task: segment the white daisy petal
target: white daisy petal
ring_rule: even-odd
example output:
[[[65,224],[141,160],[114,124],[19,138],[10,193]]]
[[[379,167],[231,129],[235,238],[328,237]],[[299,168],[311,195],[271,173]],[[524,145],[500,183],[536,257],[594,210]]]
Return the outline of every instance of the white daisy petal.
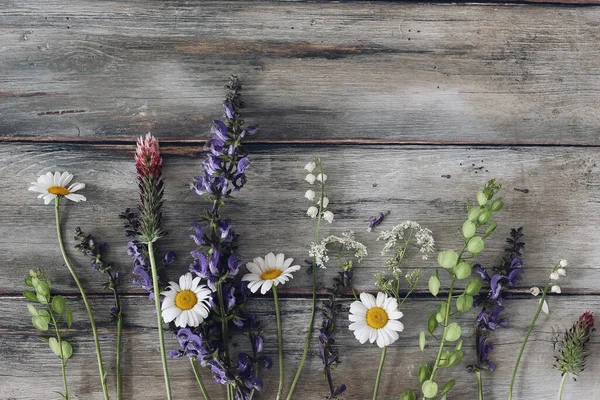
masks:
[[[86,197],[82,195],[78,194],[69,194],[65,196],[66,198],[75,202],[86,201]]]
[[[251,273],[255,274],[260,275],[262,272],[258,266],[258,265],[252,262],[248,262],[246,266],[246,267]]]
[[[280,253],[276,255],[276,261],[275,266],[279,269],[284,269],[283,267],[285,259],[285,258],[284,254]]]
[[[363,303],[359,301],[355,301],[351,304],[350,309],[350,313],[356,315],[360,316],[365,317],[367,312],[367,309]]]
[[[386,326],[386,329],[388,326],[391,330],[400,332],[404,330],[404,326],[400,321],[394,320],[389,320]]]
[[[368,293],[364,292],[363,291],[360,295],[360,299],[366,308],[369,309],[375,306],[376,305],[374,296]]]
[[[256,293],[256,292],[262,284],[265,281],[261,280],[255,280],[257,281],[253,281],[248,284],[248,288],[250,289],[252,293]]]
[[[83,183],[73,183],[68,189],[71,193],[76,192],[84,188],[85,188],[86,185]]]
[[[403,314],[402,312],[398,311],[394,311],[392,312],[388,312],[388,318],[391,320],[396,320],[402,318]]]
[[[386,308],[382,306],[385,304],[383,303],[387,300],[387,296],[384,293],[380,292],[377,294],[376,301],[376,305],[377,307]]]
[[[56,195],[52,194],[47,194],[45,195],[44,196],[44,202],[46,205],[50,203],[50,202],[56,198]]]
[[[261,289],[261,294],[265,294],[272,288],[273,284],[273,280],[266,280]]]
[[[265,262],[269,269],[275,268],[276,267],[276,263],[277,261],[275,256],[274,253],[270,252],[272,253],[267,254],[265,258]]]
[[[178,316],[181,314],[181,310],[174,306],[173,307],[169,307],[162,310],[162,314],[163,320],[167,323],[171,322],[172,321]]]
[[[258,267],[260,271],[260,273],[264,272],[264,271],[266,268],[265,260],[259,257],[258,257],[253,260],[254,262]]]
[[[369,331],[369,341],[370,343],[374,343],[376,340],[378,336],[377,334],[377,330],[372,328],[373,327],[368,327]]]
[[[289,268],[293,261],[293,258],[288,258],[287,260],[286,258],[283,264],[283,270],[285,270]]]

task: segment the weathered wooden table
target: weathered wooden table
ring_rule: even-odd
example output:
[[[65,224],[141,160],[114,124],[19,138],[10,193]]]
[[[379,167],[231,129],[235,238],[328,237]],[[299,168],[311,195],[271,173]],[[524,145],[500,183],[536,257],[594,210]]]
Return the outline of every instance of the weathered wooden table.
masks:
[[[541,318],[527,348],[517,384],[516,399],[548,399],[556,396],[560,376],[553,368],[553,341],[583,310],[600,310],[598,202],[600,127],[600,8],[512,3],[454,4],[421,4],[397,2],[291,3],[256,2],[0,0],[0,360],[0,399],[53,399],[61,388],[59,361],[36,336],[22,298],[23,278],[30,267],[45,267],[76,313],[76,321],[66,336],[74,342],[76,354],[67,366],[73,393],[80,399],[101,399],[89,326],[74,285],[57,250],[52,207],[45,205],[26,189],[43,172],[66,169],[86,184],[87,203],[66,205],[64,227],[70,233],[77,225],[111,243],[110,256],[123,272],[125,284],[124,382],[126,399],[164,399],[153,306],[132,281],[119,212],[138,203],[132,154],[135,137],[150,131],[161,138],[167,182],[165,212],[167,235],[161,246],[177,251],[179,258],[168,274],[174,278],[188,269],[190,247],[187,228],[206,203],[187,188],[200,169],[203,142],[209,134],[211,120],[221,116],[222,86],[232,72],[243,79],[246,121],[263,127],[249,147],[253,162],[247,187],[226,209],[241,236],[241,252],[246,260],[276,250],[303,261],[312,238],[313,222],[306,217],[302,167],[314,154],[322,157],[329,172],[331,206],[338,219],[323,232],[339,233],[352,229],[369,246],[370,256],[355,272],[358,289],[374,291],[373,274],[385,267],[375,233],[365,233],[367,219],[381,211],[390,212],[381,230],[411,218],[432,229],[439,249],[458,247],[465,202],[490,176],[501,179],[507,208],[499,215],[499,227],[481,259],[487,266],[498,262],[510,227],[525,227],[525,276],[506,312],[511,326],[492,335],[497,372],[485,374],[485,399],[505,399],[516,352],[538,302],[527,293],[530,286],[544,284],[551,266],[562,255],[570,261],[562,295],[550,295],[551,317]],[[418,335],[435,304],[425,288],[436,262],[414,262],[425,271],[418,291],[405,306],[405,332],[389,351],[379,399],[396,399],[404,388],[417,387],[416,368],[426,360],[418,347]],[[370,399],[380,353],[374,345],[359,345],[341,320],[337,343],[343,362],[335,374],[337,382],[348,384],[346,399]],[[288,384],[301,353],[309,312],[310,278],[298,273],[292,283],[281,290]],[[72,250],[98,318],[105,358],[113,364],[115,325],[109,321],[110,296],[100,287],[104,279]],[[588,371],[566,387],[565,399],[600,399],[600,338],[593,336]],[[321,399],[328,392],[314,343],[296,399]],[[187,361],[173,359],[170,363],[175,398],[201,398]],[[250,303],[267,325],[265,352],[277,356],[272,300],[256,297]],[[475,399],[476,379],[459,367],[443,374],[459,381],[449,399]],[[277,369],[267,372],[264,399],[274,399]],[[336,272],[332,268],[320,272],[320,297]],[[465,365],[473,360],[473,342],[465,332]],[[215,400],[224,397],[219,386],[207,383]],[[473,326],[475,311],[460,317],[465,326]],[[177,347],[174,338],[167,334],[169,348]]]

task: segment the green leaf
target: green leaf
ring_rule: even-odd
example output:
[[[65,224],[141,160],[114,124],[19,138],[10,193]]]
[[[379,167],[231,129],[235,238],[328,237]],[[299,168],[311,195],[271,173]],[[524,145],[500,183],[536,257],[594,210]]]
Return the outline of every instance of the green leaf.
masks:
[[[467,245],[467,250],[472,253],[474,254],[478,254],[482,252],[484,248],[484,242],[482,238],[478,236],[473,236],[469,241]]]
[[[458,297],[456,303],[457,310],[463,313],[469,310],[470,310],[473,305],[473,296],[469,295],[470,294],[463,293]]]
[[[438,391],[438,386],[435,382],[428,380],[429,381],[425,381],[422,385],[422,391],[424,396],[430,398],[432,398],[436,396]]]
[[[446,394],[452,389],[456,382],[453,378],[452,380],[451,380],[445,384],[442,390],[441,394],[444,395]]]
[[[458,254],[456,251],[452,250],[447,250],[440,252],[438,255],[438,264],[443,267],[447,269],[453,268],[457,264],[458,260]]]
[[[427,325],[428,332],[431,334],[435,331],[439,324],[436,317],[438,313],[434,313],[428,318]]]
[[[34,302],[38,302],[38,300],[35,292],[27,290],[26,290],[22,292],[23,296],[28,300]]]
[[[469,295],[474,296],[478,294],[482,287],[482,280],[476,277],[471,279],[470,279],[465,288],[465,293]]]
[[[483,190],[479,190],[477,193],[477,200],[480,206],[481,206],[485,205],[488,201],[489,200],[487,195],[486,194]]]
[[[426,339],[425,332],[421,330],[419,340],[419,344],[421,351],[425,351],[424,350],[426,343]]]
[[[71,309],[67,309],[66,311],[66,315],[67,327],[70,328],[72,328],[71,327],[73,320],[72,310]]]
[[[73,351],[72,347],[69,342],[65,341],[62,341],[61,344],[63,356],[64,361],[65,360],[67,360],[72,357]]]
[[[39,337],[38,339],[46,343],[50,342],[49,341],[49,339],[45,337]]]
[[[43,304],[47,304],[48,302],[48,296],[45,296],[39,293],[38,293],[36,297],[37,297],[37,301]]]
[[[48,321],[42,316],[38,315],[33,317],[32,318],[32,322],[34,327],[39,330],[44,332],[49,330]]]
[[[420,365],[418,371],[418,378],[420,383],[422,383],[429,379],[431,375],[431,369],[430,365],[425,363]]]
[[[40,295],[44,297],[48,297],[50,295],[50,291],[49,287],[47,283],[39,280],[40,279],[37,279],[33,281],[34,283],[34,287],[38,295]]]
[[[61,347],[58,342],[56,338],[52,337],[51,337],[48,342],[49,346],[52,351],[57,357],[61,358]]]
[[[463,260],[453,269],[453,271],[456,277],[461,280],[466,278],[471,275],[472,271],[472,266],[467,262]]]
[[[39,315],[45,318],[47,322],[49,322],[51,317],[49,312],[46,310],[38,310],[38,315]]]
[[[54,296],[52,300],[52,307],[55,312],[61,316],[64,312],[66,308],[66,303],[63,297],[64,296]]]
[[[448,361],[450,353],[450,351],[448,350],[443,350],[441,354],[439,365],[439,366],[444,367],[448,366]]]
[[[496,212],[502,210],[504,206],[504,202],[502,198],[498,198],[492,203],[491,208],[493,212]]]
[[[443,323],[445,320],[445,316],[439,313],[436,313],[436,321],[439,323]]]
[[[446,313],[447,307],[447,303],[446,301],[442,301],[438,306],[437,312],[440,314],[445,315]]]
[[[35,317],[36,316],[38,315],[38,311],[35,307],[35,306],[29,303],[27,303],[27,307],[30,314]]]
[[[459,339],[462,333],[462,329],[457,323],[453,323],[446,326],[446,327],[444,331],[444,336],[447,341],[452,342],[453,342]]]
[[[481,225],[484,225],[488,223],[491,219],[491,211],[486,208],[483,208],[481,212],[479,214],[477,218],[477,223]]]
[[[399,400],[416,400],[416,393],[412,390],[407,390],[403,392]]]
[[[462,229],[463,235],[463,236],[468,239],[474,236],[476,232],[476,226],[472,221],[468,220],[463,223]]]
[[[432,275],[429,280],[428,285],[429,291],[435,296],[437,296],[439,292],[440,286],[440,282],[437,276],[433,275]]]
[[[460,350],[462,349],[463,341],[464,340],[460,340],[455,347],[456,350]]]
[[[497,223],[496,222],[492,222],[486,229],[484,237],[486,238],[496,229],[497,225]]]
[[[448,366],[453,366],[457,365],[462,361],[464,354],[461,350],[456,350],[452,352],[451,352],[448,357]]]
[[[477,221],[480,214],[482,213],[483,209],[482,207],[477,206],[472,208],[471,208],[468,213],[468,220],[473,221]]]

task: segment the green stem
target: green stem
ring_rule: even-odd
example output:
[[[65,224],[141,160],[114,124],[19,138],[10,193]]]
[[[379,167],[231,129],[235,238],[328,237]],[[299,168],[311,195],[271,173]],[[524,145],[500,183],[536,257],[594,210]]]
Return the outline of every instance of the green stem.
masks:
[[[300,363],[291,385],[290,389],[286,398],[286,400],[290,400],[301,375],[307,355],[313,332],[316,309],[317,293],[316,294],[317,276],[317,268],[315,256],[313,259],[312,275],[313,291],[310,322]],[[319,232],[323,206],[323,200],[325,192],[324,187],[324,181],[321,184],[321,200],[319,203],[319,213],[318,213],[314,239],[314,243],[319,243]],[[319,159],[319,168],[322,172],[322,165]]]
[[[226,316],[224,302],[222,287],[222,281],[217,281],[217,290],[219,305],[219,310],[221,319],[222,337],[223,344],[225,352],[225,360],[229,365],[230,359],[229,351],[228,334],[228,329]],[[232,391],[232,387],[230,383],[227,383],[227,396],[228,400],[233,400],[234,398]]]
[[[116,356],[116,369],[117,399],[122,400],[122,390],[121,367],[121,350],[122,336],[123,316],[121,311],[119,311],[117,325],[117,333]]]
[[[194,357],[190,357],[189,359],[195,376],[198,383],[201,391],[205,399],[206,400],[210,400],[210,398],[208,394],[202,378],[197,368]]]
[[[160,300],[160,294],[158,280],[158,276],[154,253],[153,242],[147,242],[148,252],[151,268],[153,283],[154,296],[157,320],[157,324],[158,330],[163,372],[166,392],[168,400],[172,399],[167,363],[166,351],[164,341],[164,333],[162,325],[161,305]]]
[[[61,337],[54,314],[49,303],[48,305],[48,311],[51,317],[54,327],[57,338],[58,345],[60,350],[61,366],[62,374],[63,378],[63,382],[65,393],[65,397],[64,395],[65,400],[69,400],[69,396],[68,387],[66,373],[66,362],[64,359]]]
[[[558,400],[562,400],[564,386],[566,381],[567,375],[568,374],[564,373],[560,385],[560,387],[558,395]]]
[[[534,317],[530,325],[524,340],[521,346],[512,375],[509,391],[508,399],[511,400],[513,396],[513,392],[516,376],[521,358],[528,340],[541,311],[546,297],[547,291],[551,282],[548,281],[542,295],[538,308]]]
[[[106,378],[102,358],[100,345],[99,342],[99,338],[93,314],[83,287],[74,269],[67,256],[63,240],[60,219],[60,195],[55,200],[55,214],[57,234],[59,245],[65,264],[72,276],[79,290],[90,321],[94,340],[98,366],[104,398],[105,400],[109,400],[108,387],[107,389]]]
[[[478,398],[479,400],[483,400],[483,392],[481,375],[481,371],[479,369],[476,371],[478,386]]]
[[[387,346],[382,348],[382,350],[380,362],[377,374],[375,384],[373,395],[373,400],[377,400],[378,396],[379,387],[383,368],[386,356],[387,348]]]
[[[360,301],[358,296],[353,285],[351,284],[350,283],[350,287],[355,300],[358,301]]]
[[[283,390],[284,367],[283,360],[283,336],[281,320],[278,298],[276,286],[272,287],[275,306],[276,320],[277,324],[278,346],[279,370],[279,384],[277,394],[277,400],[281,399]]]
[[[445,343],[445,331],[442,335],[440,346],[434,367],[431,374],[430,381],[433,381],[436,373],[438,369],[441,358],[442,353],[444,349]],[[451,306],[452,293],[456,282],[456,276],[454,276],[449,290],[447,304],[446,311],[444,319],[444,326],[446,327],[448,324],[449,317]],[[426,397],[423,398],[426,399]]]

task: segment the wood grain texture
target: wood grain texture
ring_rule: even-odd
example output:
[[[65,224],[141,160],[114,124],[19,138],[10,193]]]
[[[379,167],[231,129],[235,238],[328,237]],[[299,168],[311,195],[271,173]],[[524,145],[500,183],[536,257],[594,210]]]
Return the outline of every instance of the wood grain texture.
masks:
[[[352,139],[360,138],[433,143],[551,143],[598,145],[600,84],[597,75],[600,57],[600,8],[485,4],[419,4],[400,2],[289,3],[257,2],[102,1],[57,0],[21,2],[2,0],[0,19],[0,136],[107,138],[129,137],[151,130],[163,137],[194,139],[207,137],[211,120],[219,116],[223,81],[231,72],[241,75],[246,86],[247,119],[264,127],[261,140]]]
[[[2,372],[0,376],[0,399],[33,400],[55,398],[48,394],[61,387],[59,361],[36,336],[36,331],[30,327],[24,302],[20,299],[4,298],[0,307],[0,343],[2,350]],[[600,296],[553,296],[548,300],[552,312],[550,317],[541,317],[526,349],[515,391],[515,398],[538,400],[554,398],[561,377],[553,368],[553,344],[558,334],[569,327],[579,312],[600,307]],[[153,305],[148,299],[130,298],[125,301],[126,321],[124,335],[124,399],[163,399],[162,373],[154,326]],[[415,299],[405,304],[403,321],[406,327],[400,339],[390,348],[381,382],[380,400],[396,400],[403,389],[419,387],[416,372],[419,364],[427,361],[427,357],[418,349],[418,333],[425,328],[423,315],[433,312],[438,304],[432,300]],[[485,399],[505,399],[512,369],[520,344],[537,305],[537,300],[530,296],[507,302],[507,315],[511,325],[491,335],[496,350],[490,355],[499,368],[493,373],[484,373]],[[346,302],[339,319],[336,346],[340,352],[342,363],[334,373],[335,383],[348,385],[347,400],[363,400],[372,398],[372,389],[381,351],[374,345],[360,345],[347,328],[347,310],[350,302]],[[94,349],[84,310],[76,299],[67,299],[75,309],[76,321],[66,338],[73,341],[75,356],[69,361],[68,372],[73,391],[80,399],[102,399],[93,362]],[[285,330],[285,345],[286,389],[290,383],[301,353],[309,316],[309,300],[292,297],[281,302],[282,318]],[[327,394],[327,384],[320,371],[321,364],[315,343],[311,348],[306,368],[295,398],[309,400],[320,400]],[[175,399],[201,399],[187,359],[169,360]],[[600,383],[595,377],[600,371],[600,365],[592,359],[585,372],[577,382],[567,381],[565,399],[592,399],[600,390]],[[249,307],[257,311],[265,326],[265,353],[276,359],[276,333],[272,299],[260,297],[249,301]],[[477,386],[475,376],[466,372],[462,366],[440,371],[440,383],[454,378],[458,381],[449,399],[475,399]],[[112,323],[107,320],[109,301],[92,300],[99,321],[104,355],[108,363],[114,363],[114,340],[116,332]],[[473,309],[458,319],[464,327],[465,366],[474,358],[473,340],[467,331],[473,325],[476,314]],[[263,374],[266,382],[262,399],[269,400],[276,398],[277,366]],[[218,386],[210,381],[209,371],[202,369],[203,375],[213,399],[225,398]],[[600,339],[594,334],[589,347],[593,355],[600,351]],[[234,337],[235,352],[246,349],[246,338]],[[173,337],[167,333],[167,349],[178,347]],[[32,374],[39,376],[35,385],[30,384]]]
[[[382,243],[376,241],[377,234],[365,232],[368,218],[381,211],[390,213],[379,230],[388,228],[407,219],[415,220],[433,230],[438,249],[455,248],[460,245],[460,228],[466,217],[465,199],[471,196],[492,176],[506,183],[502,193],[507,208],[498,215],[499,227],[480,260],[488,266],[499,261],[510,227],[525,226],[527,244],[525,286],[544,283],[552,266],[561,255],[569,258],[573,273],[564,287],[598,293],[598,264],[600,249],[591,244],[599,240],[600,231],[590,226],[590,217],[599,214],[597,193],[599,182],[596,149],[565,148],[559,153],[551,148],[383,147],[344,146],[325,148],[295,146],[278,148],[257,146],[250,149],[253,160],[246,187],[225,207],[225,214],[232,219],[239,234],[241,255],[246,260],[272,251],[283,252],[299,261],[306,259],[315,223],[304,214],[309,202],[302,197],[308,186],[304,181],[303,165],[315,154],[321,155],[328,174],[328,191],[336,222],[323,228],[322,235],[353,230],[368,246],[370,256],[356,268],[357,286],[364,289],[374,289],[372,275],[383,267],[387,258],[381,255]],[[0,250],[0,260],[4,262],[0,293],[14,293],[20,290],[24,273],[31,267],[43,266],[54,270],[57,290],[67,293],[76,291],[57,251],[53,207],[45,204],[26,188],[39,175],[49,170],[77,171],[75,179],[86,183],[87,203],[68,203],[64,208],[64,229],[69,234],[77,226],[94,233],[112,245],[111,258],[127,272],[130,264],[125,251],[126,241],[118,215],[125,207],[137,205],[137,191],[132,153],[134,147],[114,150],[76,145],[0,145],[0,186],[5,188],[0,210],[4,218],[0,230],[4,243]],[[185,270],[192,259],[187,255],[193,249],[188,227],[208,204],[189,190],[188,184],[201,166],[201,157],[183,156],[181,149],[167,149],[163,167],[166,178],[165,226],[169,234],[158,243],[162,250],[175,250],[180,258],[168,276],[175,278]],[[93,292],[100,287],[103,277],[89,269],[84,259],[78,256],[81,273]],[[300,273],[286,288],[308,294],[309,277]],[[424,263],[416,256],[411,262],[424,268],[427,276],[436,265],[435,259]],[[335,272],[335,267],[325,271],[322,287],[329,283]],[[134,287],[127,285],[124,292],[140,293]],[[427,288],[425,279],[420,288]]]

